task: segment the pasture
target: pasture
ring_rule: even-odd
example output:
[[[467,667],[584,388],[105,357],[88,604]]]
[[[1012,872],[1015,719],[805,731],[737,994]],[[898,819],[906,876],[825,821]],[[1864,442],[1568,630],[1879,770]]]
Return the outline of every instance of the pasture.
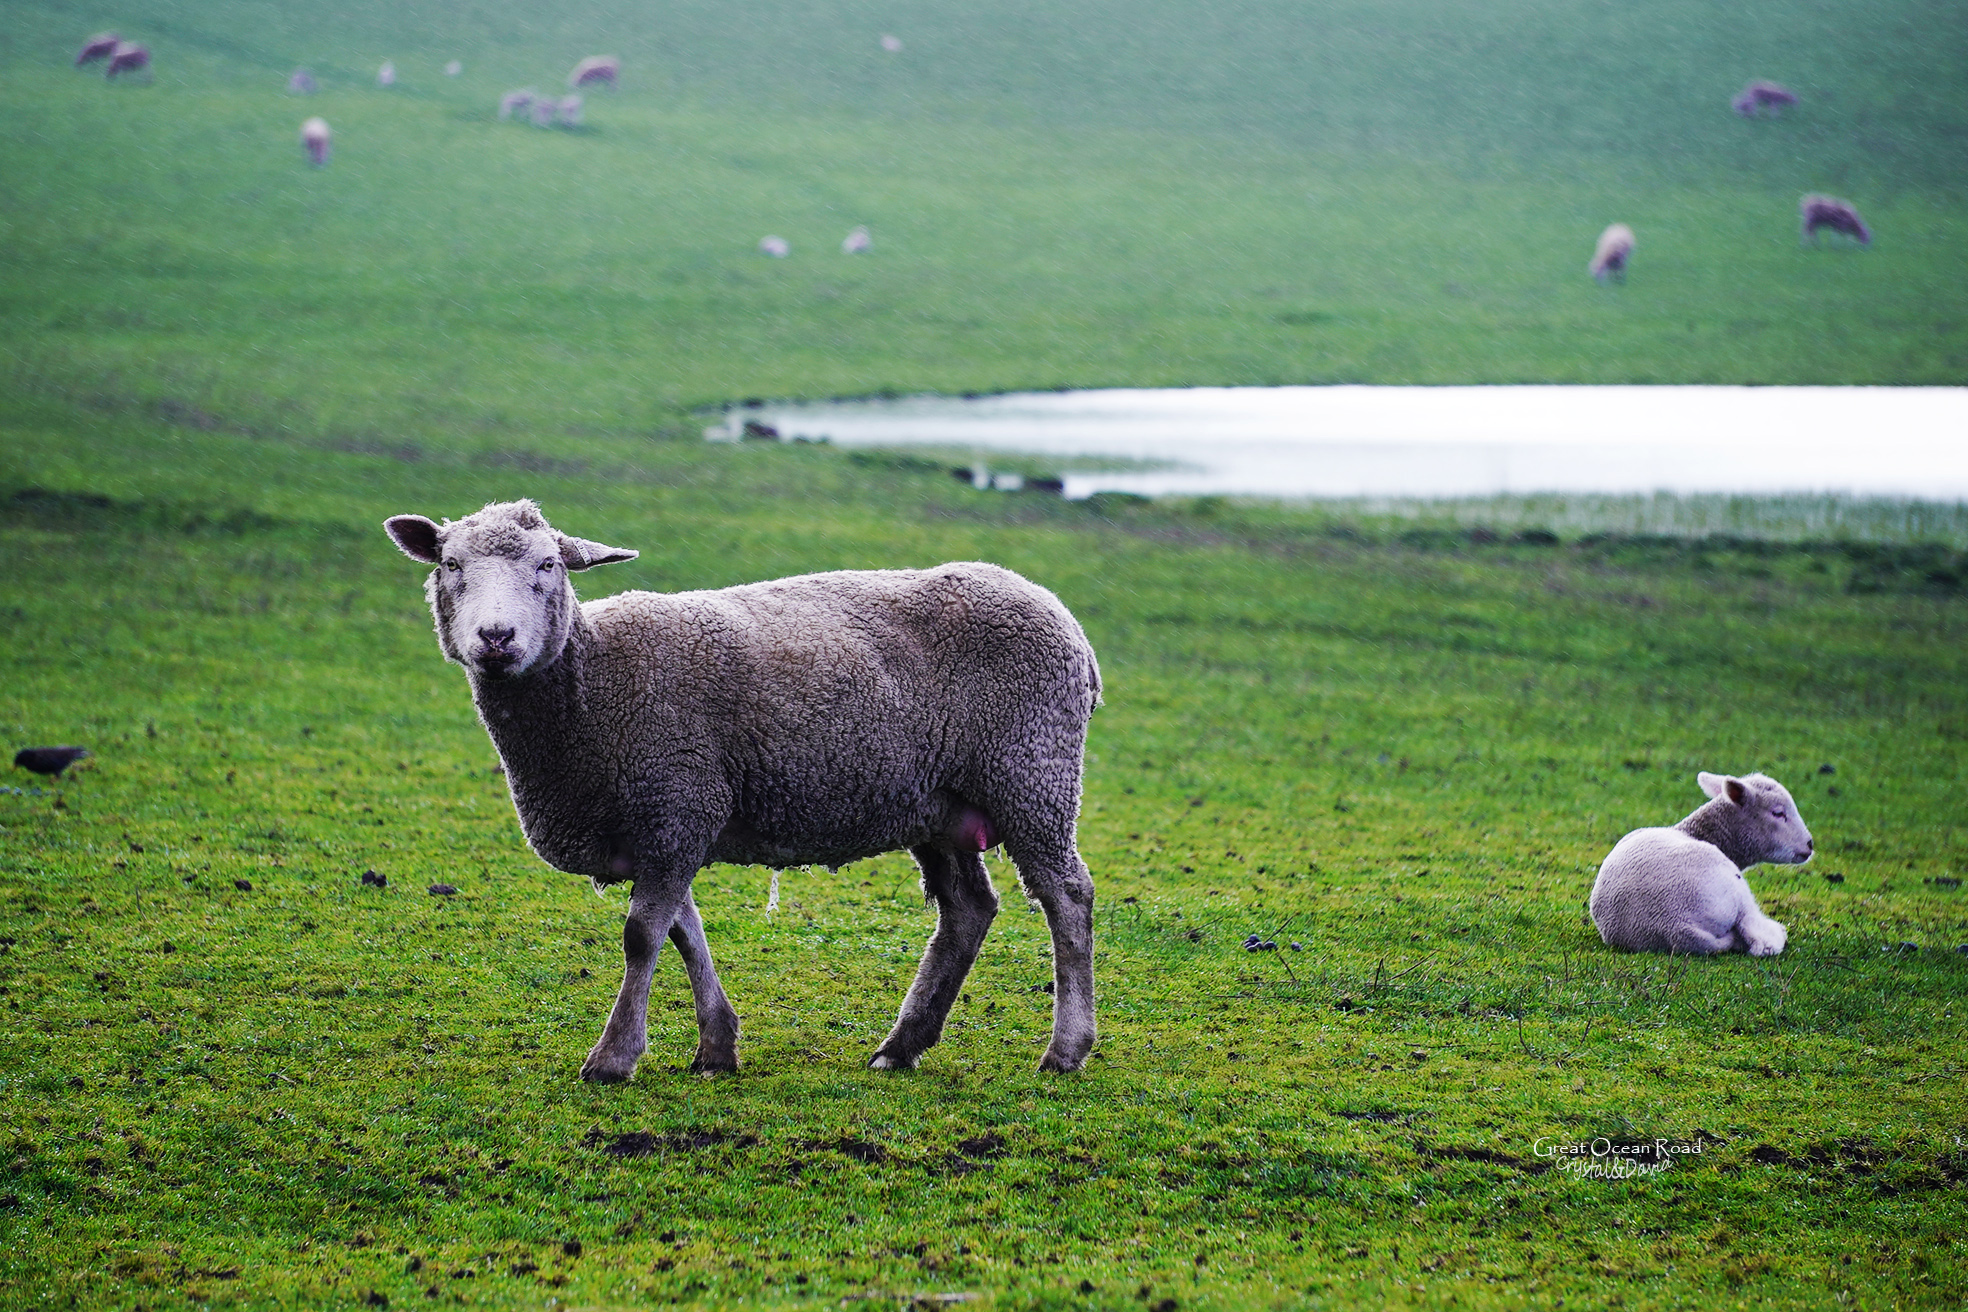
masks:
[[[1104,384],[1516,381],[1961,382],[1968,268],[1956,162],[1965,36],[1943,5],[1877,4],[1864,24],[1804,2],[1727,15],[1671,0],[1627,12],[1519,0],[1453,16],[1434,6],[950,6],[906,18],[864,5],[717,7],[344,4],[324,32],[291,7],[212,0],[115,15],[29,2],[0,31],[0,352],[0,722],[6,743],[83,742],[96,758],[59,783],[12,771],[0,805],[0,1297],[13,1306],[851,1306],[970,1293],[1003,1308],[1957,1306],[1966,1295],[1962,1075],[1968,561],[1958,515],[1807,532],[1752,504],[1737,535],[1595,534],[1577,509],[1533,503],[1424,512],[991,494],[960,485],[930,456],[699,441],[705,408],[745,397]],[[712,586],[810,570],[994,559],[1058,591],[1100,651],[1108,698],[1093,722],[1081,843],[1097,884],[1102,1041],[1082,1074],[1042,1078],[1047,938],[1000,861],[1001,914],[943,1042],[910,1074],[866,1071],[932,925],[905,857],[788,873],[771,915],[763,869],[706,870],[697,897],[744,1034],[736,1077],[687,1075],[695,1028],[673,954],[658,962],[649,1055],[626,1087],[574,1079],[614,992],[622,905],[527,852],[460,673],[440,660],[414,567],[380,533],[388,513],[448,514],[533,495],[562,528],[643,552],[580,581],[584,594]],[[1581,914],[1596,863],[1622,831],[1692,810],[1697,769],[1770,772],[1794,791],[1822,855],[1749,878],[1792,944],[1780,958],[1694,961],[1609,953]],[[624,57],[623,90],[593,95],[577,132],[496,122],[497,97],[606,49]],[[1880,235],[1871,250],[1798,247],[1796,195],[1848,194]],[[112,85],[65,65],[83,35],[114,24],[153,48],[154,81]],[[1699,1148],[1620,1178],[1586,1178],[1548,1146],[1598,1142]],[[1583,272],[1595,235],[1616,218],[1640,236],[1629,283],[1601,289]],[[1726,104],[1752,75],[1798,87],[1796,113],[1747,124]],[[309,169],[296,133],[317,112],[335,127],[330,166]],[[323,91],[281,94],[302,63]],[[874,251],[837,253],[862,222]]]

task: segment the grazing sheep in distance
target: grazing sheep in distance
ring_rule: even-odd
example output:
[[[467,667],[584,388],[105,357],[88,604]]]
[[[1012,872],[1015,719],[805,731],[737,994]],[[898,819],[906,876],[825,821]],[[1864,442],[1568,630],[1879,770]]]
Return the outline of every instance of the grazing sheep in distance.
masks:
[[[532,105],[538,94],[535,90],[529,88],[507,92],[501,99],[498,114],[500,120],[507,120],[515,113],[525,111]]]
[[[287,89],[290,94],[305,95],[314,94],[318,88],[316,80],[307,68],[297,68],[289,77]]]
[[[1814,843],[1789,793],[1781,784],[1759,773],[1734,778],[1701,772],[1697,781],[1711,800],[1671,828],[1643,828],[1625,835],[1601,865],[1589,899],[1589,910],[1605,944],[1629,950],[1697,954],[1744,950],[1757,957],[1782,953],[1788,937],[1784,926],[1762,913],[1742,873],[1762,861],[1801,865],[1812,858]]]
[[[549,96],[541,96],[533,99],[530,105],[530,120],[535,127],[545,128],[552,126],[558,113],[559,103],[556,98]]]
[[[576,90],[594,83],[606,83],[612,89],[618,86],[619,60],[614,55],[601,56],[590,56],[579,61],[570,75],[569,87]]]
[[[447,62],[443,70],[445,77],[459,77],[462,72],[462,62],[454,59]]]
[[[839,866],[902,847],[915,857],[939,919],[894,1027],[869,1060],[876,1069],[911,1068],[939,1036],[999,905],[979,849],[1001,842],[1052,929],[1054,1021],[1041,1070],[1077,1070],[1094,1044],[1093,884],[1075,844],[1086,731],[1101,690],[1097,660],[1078,623],[1052,593],[995,564],[957,563],[924,570],[841,571],[676,595],[636,591],[579,603],[567,573],[636,557],[637,553],[560,534],[524,499],[441,525],[419,515],[393,516],[384,527],[404,554],[433,567],[425,585],[443,654],[465,668],[478,713],[498,752],[527,841],[548,864],[602,884],[630,882],[623,982],[605,1028],[581,1070],[585,1080],[627,1080],[645,1048],[651,971],[665,935],[676,945],[696,1000],[699,1070],[735,1070],[739,1022],[718,980],[690,891],[695,872],[711,863]]]
[[[1852,237],[1862,245],[1869,245],[1871,235],[1869,229],[1850,202],[1835,197],[1819,194],[1806,194],[1800,201],[1801,228],[1800,242],[1808,240],[1815,246],[1819,229],[1826,229]]]
[[[150,61],[150,52],[140,43],[118,42],[109,55],[105,71],[106,78],[114,78],[120,73],[141,71],[148,68]]]
[[[120,43],[120,37],[115,32],[103,32],[90,37],[83,45],[75,57],[74,66],[80,67],[108,57]]]
[[[317,167],[324,166],[328,160],[331,146],[331,133],[328,125],[323,118],[317,116],[308,118],[301,127],[300,138],[313,165]]]
[[[1759,117],[1763,109],[1768,108],[1773,116],[1778,116],[1784,106],[1793,106],[1799,103],[1797,95],[1781,85],[1769,81],[1757,80],[1750,83],[1731,101],[1732,108],[1743,117]]]
[[[1607,227],[1600,236],[1588,268],[1594,279],[1602,283],[1611,278],[1624,283],[1627,265],[1635,246],[1635,237],[1631,227],[1622,223],[1616,223]]]
[[[872,242],[868,228],[864,225],[852,230],[843,241],[841,248],[843,253],[851,254],[864,253],[871,249]]]
[[[392,61],[386,60],[380,65],[377,76],[377,86],[386,88],[393,86],[396,81],[396,71]]]
[[[761,239],[758,245],[759,252],[775,258],[786,258],[790,253],[790,243],[785,239],[775,235],[768,235]]]
[[[560,99],[557,105],[557,116],[559,124],[566,127],[577,127],[581,124],[583,105],[583,98],[577,94],[571,94]]]
[[[903,49],[903,42],[894,35],[884,33],[880,38],[880,44],[883,50],[891,54],[898,53]]]

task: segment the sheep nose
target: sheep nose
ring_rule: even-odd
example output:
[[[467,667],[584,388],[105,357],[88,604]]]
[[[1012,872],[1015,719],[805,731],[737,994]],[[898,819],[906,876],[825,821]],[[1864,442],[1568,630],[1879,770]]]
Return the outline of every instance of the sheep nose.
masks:
[[[511,642],[515,635],[515,630],[510,627],[481,627],[478,631],[478,636],[490,647],[501,647]]]

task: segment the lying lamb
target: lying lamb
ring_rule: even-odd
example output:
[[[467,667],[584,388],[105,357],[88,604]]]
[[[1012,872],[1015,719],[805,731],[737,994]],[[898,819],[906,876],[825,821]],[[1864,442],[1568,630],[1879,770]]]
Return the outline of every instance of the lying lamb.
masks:
[[[906,847],[919,865],[939,920],[895,1025],[869,1062],[877,1068],[910,1068],[937,1039],[999,905],[980,853],[1001,841],[1050,922],[1054,962],[1054,1025],[1041,1070],[1077,1070],[1094,1044],[1092,883],[1075,842],[1086,726],[1101,693],[1097,660],[1077,622],[1053,594],[998,566],[968,562],[912,571],[833,572],[695,593],[632,592],[579,604],[567,574],[638,554],[557,533],[525,499],[440,525],[415,514],[388,519],[385,530],[409,557],[436,567],[425,584],[443,654],[465,668],[479,714],[499,753],[527,841],[550,864],[602,884],[633,881],[624,934],[625,976],[605,1029],[581,1069],[585,1080],[627,1080],[646,1046],[646,1006],[656,952],[667,934],[692,983],[699,1029],[696,1070],[735,1070],[739,1023],[714,970],[690,887],[705,864],[837,865]]]
[[[1635,236],[1628,224],[1616,223],[1607,227],[1598,239],[1593,257],[1587,269],[1595,280],[1604,283],[1609,277],[1624,283],[1627,265],[1635,246]]]
[[[1702,772],[1697,781],[1712,800],[1671,828],[1639,828],[1623,837],[1602,864],[1590,896],[1589,910],[1605,944],[1630,950],[1698,954],[1745,950],[1757,957],[1782,953],[1788,936],[1784,926],[1762,913],[1742,874],[1761,861],[1802,864],[1813,856],[1813,841],[1785,787],[1760,773],[1733,778]]]

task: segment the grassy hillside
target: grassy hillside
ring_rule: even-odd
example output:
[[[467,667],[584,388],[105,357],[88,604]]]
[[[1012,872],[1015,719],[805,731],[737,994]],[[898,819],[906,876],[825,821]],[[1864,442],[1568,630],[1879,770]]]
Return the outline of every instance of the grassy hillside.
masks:
[[[1876,5],[1871,23],[1813,4],[1724,16],[1708,5],[1664,3],[1616,13],[1598,6],[1294,7],[998,10],[951,6],[903,22],[852,9],[687,8],[653,19],[624,8],[342,6],[327,25],[288,5],[157,5],[126,17],[26,4],[4,41],[0,326],[13,389],[115,406],[185,406],[235,427],[352,432],[663,428],[683,409],[743,397],[1117,384],[1538,381],[1959,382],[1968,371],[1968,246],[1959,187],[1964,37],[1922,5]],[[586,129],[545,133],[493,120],[497,95],[516,84],[557,85],[577,55],[601,47],[626,56],[623,91],[591,97]],[[116,87],[65,66],[76,33],[112,20],[156,47],[156,82]],[[1850,193],[1880,234],[1871,251],[1798,248],[1796,196],[1821,187]],[[1747,123],[1727,112],[1727,96],[1753,74],[1793,80],[1808,100],[1783,120]],[[1613,218],[1640,233],[1632,283],[1600,289],[1582,271],[1594,237]],[[333,164],[310,171],[295,140],[300,118],[319,111],[336,129]],[[282,95],[285,71],[307,62],[326,88],[305,102]],[[838,241],[859,222],[875,232],[872,256],[843,258]],[[784,263],[754,252],[768,231],[794,243]],[[883,26],[903,27],[905,50],[890,57],[874,41]],[[379,91],[372,70],[387,55],[403,81]],[[454,52],[468,63],[455,82],[437,71]]]

